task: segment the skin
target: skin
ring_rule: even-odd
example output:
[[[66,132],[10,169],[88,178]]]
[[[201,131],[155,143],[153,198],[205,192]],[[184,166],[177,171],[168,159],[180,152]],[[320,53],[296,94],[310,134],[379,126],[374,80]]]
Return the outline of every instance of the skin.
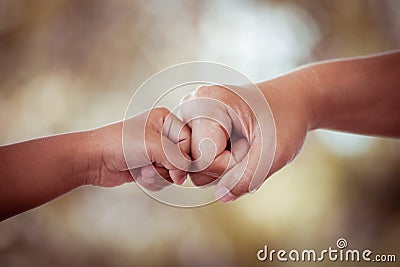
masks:
[[[194,117],[199,110],[209,110],[209,116],[223,122],[222,126],[209,119],[199,118],[185,126],[174,116],[169,117],[169,111],[163,108],[157,108],[127,119],[127,144],[130,148],[125,159],[122,142],[122,121],[93,130],[47,137],[0,147],[0,221],[40,205],[83,185],[111,187],[135,180],[142,185],[152,190],[158,190],[172,183],[182,184],[188,174],[172,165],[162,149],[161,136],[166,138],[167,149],[177,147],[185,158],[195,160],[201,159],[200,141],[208,137],[215,145],[217,152],[208,168],[190,175],[196,185],[217,183],[216,194],[222,202],[229,202],[249,192],[251,178],[256,168],[261,146],[260,132],[250,109],[238,96],[219,86],[201,87],[184,98],[182,102],[207,97],[228,105],[229,109],[207,106],[198,102],[182,110],[183,117]],[[363,134],[393,137],[400,137],[400,51],[366,57],[324,62],[306,66],[271,80],[265,81],[257,84],[271,109],[276,124],[276,151],[270,172],[265,179],[293,160],[300,150],[308,131],[320,128]],[[242,177],[240,167],[245,159],[249,160]],[[187,160],[178,164],[188,171]],[[228,136],[233,137],[228,147]],[[204,146],[205,152],[211,148]],[[239,117],[232,116],[232,111]],[[145,119],[149,113],[147,124]]]
[[[122,141],[122,131],[123,123],[119,122],[89,131],[71,133],[48,137],[0,147],[0,177],[2,181],[0,188],[0,221],[47,202],[80,186],[87,185],[92,185],[104,187],[112,187],[136,180],[140,184],[151,190],[159,190],[173,182],[180,184],[186,177],[186,172],[176,169],[167,159],[161,147],[161,134],[167,138],[167,142],[179,147],[184,157],[189,158],[190,146],[190,129],[174,116],[165,108],[156,108],[149,112],[142,113],[127,120],[125,125],[128,129],[126,142],[131,147],[128,165],[135,177],[131,176],[124,155]],[[166,128],[162,128],[165,122],[169,124]],[[147,124],[145,120],[149,113]],[[145,146],[143,140],[147,141]],[[155,172],[152,165],[156,168]]]
[[[308,131],[321,128],[361,134],[376,135],[387,137],[400,137],[400,51],[371,56],[341,60],[322,62],[306,66],[271,80],[265,81],[257,84],[268,102],[274,117],[276,129],[276,151],[270,172],[265,179],[292,161],[298,154],[303,144]],[[235,94],[220,86],[199,87],[194,93],[184,97],[183,101],[193,100],[206,97],[219,100],[235,111],[244,123],[238,126],[228,112],[221,109],[214,109],[209,116],[217,116],[225,127],[207,119],[199,119],[191,124],[192,132],[192,160],[200,158],[198,151],[199,141],[205,138],[210,138],[217,146],[217,155],[213,163],[206,169],[198,173],[191,174],[192,181],[198,185],[217,183],[216,195],[223,202],[230,202],[250,192],[250,182],[257,165],[258,157],[251,157],[260,153],[262,140],[250,108]],[[231,149],[226,149],[228,138],[226,132],[227,125],[232,125],[230,134],[238,136],[242,143],[235,146],[235,139]],[[185,116],[194,117],[197,111],[203,108],[201,103],[194,102],[193,109],[189,110],[183,110]],[[235,169],[245,157],[243,153],[248,156],[248,164],[244,173],[239,180],[232,178],[240,176],[243,171],[239,168]],[[229,166],[227,157],[235,153],[240,155],[233,166]],[[223,174],[219,180],[216,179]]]

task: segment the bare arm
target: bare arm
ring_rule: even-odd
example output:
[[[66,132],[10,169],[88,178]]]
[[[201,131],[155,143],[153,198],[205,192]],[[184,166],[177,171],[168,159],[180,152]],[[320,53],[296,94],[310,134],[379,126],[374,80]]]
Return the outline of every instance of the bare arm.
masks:
[[[377,135],[391,137],[400,137],[400,51],[396,51],[372,56],[321,62],[305,66],[273,79],[258,83],[259,87],[269,104],[274,118],[276,130],[276,148],[273,162],[268,177],[276,172],[294,159],[300,150],[308,131],[314,129],[323,128],[362,134]],[[261,142],[259,134],[248,135],[240,136],[247,144],[238,144],[236,150],[229,151],[220,151],[212,165],[202,172],[191,176],[195,184],[202,185],[218,179],[218,175],[210,176],[209,173],[223,174],[227,167],[226,161],[221,158],[227,154],[242,154],[241,150],[248,150],[249,164],[239,182],[235,183],[233,177],[241,175],[231,170],[229,174],[222,176],[217,185],[216,194],[224,202],[232,201],[250,191],[250,182],[255,171],[257,157],[251,157],[252,153],[259,154],[262,146],[256,145]],[[231,107],[237,114],[241,114],[241,121],[255,120],[250,116],[251,108],[246,107],[238,96],[219,86],[198,88],[189,98],[207,97],[217,99]],[[212,122],[204,120],[199,122],[201,129],[208,129],[206,133],[192,127],[192,141],[195,147],[199,145],[195,143],[199,136],[209,138],[224,150],[228,141],[221,127]],[[257,133],[257,123],[251,123],[243,126],[248,133]],[[230,121],[230,116],[217,110],[218,117],[225,116],[226,120]],[[200,107],[195,107],[190,111],[195,113]],[[233,127],[232,132],[244,131]],[[238,167],[240,163],[230,168]]]
[[[376,135],[390,137],[400,137],[400,50],[371,56],[320,62],[305,66],[271,80],[264,81],[258,84],[269,103],[276,123],[277,139],[275,158],[269,176],[293,160],[300,150],[308,131],[321,128],[360,134]]]
[[[362,134],[386,136],[391,137],[400,137],[400,50],[371,56],[322,62],[306,66],[295,71],[272,80],[260,83],[260,88],[268,98],[272,86],[280,91],[284,90],[296,96],[296,100],[302,102],[311,129],[322,128]]]
[[[183,183],[187,173],[176,168],[168,161],[161,144],[161,135],[165,136],[167,141],[173,146],[177,146],[189,159],[190,141],[190,132],[189,128],[163,108],[157,108],[144,112],[126,120],[124,125],[126,129],[125,141],[129,146],[124,155],[122,137],[123,122],[118,122],[90,131],[71,133],[56,136],[52,136],[0,147],[0,221],[17,214],[45,203],[82,185],[88,184],[106,187],[116,186],[133,180],[150,190],[159,190],[173,182]],[[125,155],[129,155],[129,163],[125,159]],[[131,177],[131,170],[135,177]],[[165,123],[167,130],[163,129]]]
[[[0,220],[40,205],[65,193],[84,183],[90,171],[89,154],[96,151],[90,151],[91,132],[82,132],[49,137],[28,141],[21,143],[4,146],[0,148],[0,175],[1,179],[0,188]]]
[[[400,51],[375,56],[360,58],[322,64],[318,67],[314,67],[316,80],[314,86],[318,93],[314,102],[317,103],[315,109],[320,112],[315,112],[315,127],[320,128],[325,128],[364,134],[378,135],[396,137],[400,137]]]

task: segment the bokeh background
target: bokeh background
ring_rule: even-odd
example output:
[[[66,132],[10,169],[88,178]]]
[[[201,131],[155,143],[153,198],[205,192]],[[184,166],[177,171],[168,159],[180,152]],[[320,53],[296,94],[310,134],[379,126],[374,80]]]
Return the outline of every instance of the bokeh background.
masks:
[[[91,128],[122,119],[130,98],[135,90],[146,78],[170,65],[193,60],[210,60],[230,65],[257,81],[268,79],[302,64],[332,58],[362,55],[400,48],[400,2],[395,0],[313,1],[173,1],[51,0],[0,0],[0,143],[4,144],[46,135]],[[265,245],[275,249],[322,249],[335,246],[337,238],[346,237],[350,248],[371,249],[376,253],[400,255],[400,142],[393,140],[317,131],[310,134],[300,156],[291,164],[269,179],[258,192],[227,205],[217,203],[197,209],[181,209],[165,206],[149,198],[134,184],[108,189],[88,187],[81,188],[43,206],[0,223],[0,266],[267,266],[305,266],[307,263],[259,263],[255,253]],[[340,266],[344,263],[332,263],[325,261],[318,266]]]

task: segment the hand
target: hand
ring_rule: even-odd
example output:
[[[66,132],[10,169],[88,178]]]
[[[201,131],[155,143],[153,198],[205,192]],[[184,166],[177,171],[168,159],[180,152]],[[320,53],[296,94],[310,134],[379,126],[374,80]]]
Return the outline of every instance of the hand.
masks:
[[[229,202],[236,199],[252,190],[251,183],[259,162],[263,142],[260,127],[252,110],[239,96],[224,87],[218,86],[205,86],[198,89],[182,99],[182,113],[184,121],[200,116],[204,117],[193,120],[189,125],[192,129],[191,150],[193,160],[199,160],[207,151],[213,148],[201,146],[201,140],[210,139],[215,144],[216,154],[211,164],[203,170],[197,173],[191,173],[191,178],[194,184],[200,186],[213,183],[217,183],[215,194],[223,202]],[[308,129],[308,125],[301,106],[298,100],[283,91],[283,88],[275,90],[264,84],[262,88],[269,88],[263,92],[270,105],[276,123],[276,150],[271,169],[268,176],[277,171],[293,159],[300,149]],[[205,98],[212,99],[218,101],[191,101]],[[245,86],[238,90],[248,90]],[[184,105],[189,100],[190,104]],[[205,114],[210,119],[204,118]],[[266,180],[267,176],[261,178]]]
[[[251,109],[239,96],[227,89],[219,86],[205,86],[199,88],[192,93],[183,98],[181,108],[182,115],[184,121],[190,121],[189,126],[192,128],[191,151],[192,158],[196,163],[195,169],[199,169],[202,171],[191,173],[190,177],[195,185],[201,186],[218,183],[215,192],[217,198],[224,202],[229,202],[248,192],[252,176],[257,166],[257,162],[261,147],[261,142],[260,129],[256,123],[256,119]],[[249,159],[248,164],[244,170],[240,167],[247,162],[246,155]],[[201,143],[207,139],[212,141]],[[208,166],[204,166],[211,161],[212,163]],[[189,119],[198,117],[198,118],[191,121]],[[212,143],[215,147],[211,147]],[[244,172],[244,176],[240,175]],[[212,154],[214,149],[215,154]]]
[[[180,150],[178,157],[174,161],[179,161],[179,157],[190,159],[189,155],[190,151],[190,129],[186,126],[165,108],[156,108],[137,115],[126,120],[124,124],[120,122],[113,124],[94,130],[95,139],[100,147],[101,157],[94,156],[99,163],[94,164],[96,170],[87,183],[105,187],[111,187],[135,180],[141,185],[152,191],[159,190],[173,182],[181,184],[185,181],[187,173],[175,167],[167,156],[176,154],[174,149]],[[181,161],[179,165],[183,165],[182,169],[188,169],[189,160]],[[122,140],[122,133],[124,130],[124,140]]]

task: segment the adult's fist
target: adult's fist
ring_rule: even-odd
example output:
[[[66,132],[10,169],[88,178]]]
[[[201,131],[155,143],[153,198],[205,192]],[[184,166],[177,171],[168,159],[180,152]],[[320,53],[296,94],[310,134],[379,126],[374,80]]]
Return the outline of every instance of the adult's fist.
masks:
[[[217,183],[215,194],[222,202],[230,202],[256,188],[251,188],[251,182],[258,167],[262,150],[262,138],[260,125],[251,107],[238,95],[232,90],[219,86],[202,86],[183,98],[181,108],[183,121],[188,121],[192,131],[191,142],[191,155],[194,162],[190,176],[195,185],[202,186]],[[241,88],[236,86],[235,89],[244,91],[248,88]]]

